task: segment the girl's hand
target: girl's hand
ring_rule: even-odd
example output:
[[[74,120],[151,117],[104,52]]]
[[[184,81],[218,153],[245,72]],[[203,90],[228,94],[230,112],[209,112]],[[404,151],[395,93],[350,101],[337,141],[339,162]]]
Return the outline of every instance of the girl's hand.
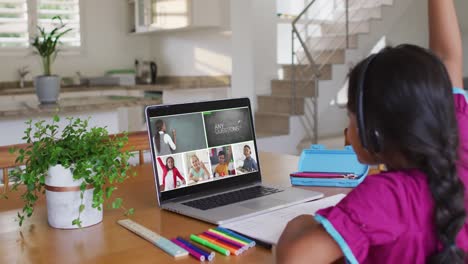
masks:
[[[172,129],[172,133],[174,137],[176,134],[176,130],[174,129]]]
[[[197,176],[196,178],[192,173],[189,173],[189,179],[195,182],[199,181],[198,180]]]
[[[428,0],[429,36],[429,48],[442,59],[446,67],[454,87],[463,88],[463,49],[461,35],[455,7],[453,0]]]
[[[333,238],[317,223],[311,215],[301,215],[290,221],[283,232],[279,240],[276,250],[276,259],[278,264],[295,263],[331,263],[343,256],[343,254],[340,248]]]
[[[304,231],[315,227],[317,224],[311,215],[300,215],[292,220],[288,222],[288,223],[281,236],[279,241],[288,243],[291,241],[296,239],[302,235]]]

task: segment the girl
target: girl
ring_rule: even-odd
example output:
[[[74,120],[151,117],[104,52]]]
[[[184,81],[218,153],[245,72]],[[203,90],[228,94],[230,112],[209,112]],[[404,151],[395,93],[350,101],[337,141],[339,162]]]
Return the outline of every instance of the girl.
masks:
[[[173,157],[167,157],[166,162],[166,164],[164,164],[160,157],[157,157],[158,162],[160,166],[163,171],[163,178],[162,187],[161,187],[164,191],[173,190],[173,189],[177,188],[177,177],[181,180],[184,185],[186,182],[184,178],[180,173],[178,169],[175,166]]]
[[[468,249],[468,225],[465,220],[468,201],[465,197],[465,189],[468,183],[468,104],[461,94],[452,95],[452,87],[462,87],[461,42],[453,2],[449,0],[429,0],[430,38],[431,49],[443,59],[447,68],[435,55],[424,49],[410,45],[388,48],[358,64],[351,72],[348,95],[348,110],[349,116],[348,137],[361,162],[369,164],[385,163],[390,171],[370,176],[335,206],[317,211],[314,222],[311,216],[300,216],[290,222],[281,236],[277,250],[277,263],[329,263],[343,257],[350,263],[465,263],[465,253]]]
[[[172,134],[174,141],[168,134],[164,133],[166,132],[166,125],[164,121],[160,119],[158,119],[155,123],[156,130],[156,134],[154,138],[154,143],[156,146],[156,155],[160,156],[172,154],[171,153],[176,150],[176,133],[175,129],[172,130]]]
[[[194,154],[194,155],[191,156],[191,167],[189,171],[189,178],[194,181],[197,182],[201,180],[208,179],[209,179],[210,175],[210,174],[206,167],[204,163],[199,160],[198,156]]]

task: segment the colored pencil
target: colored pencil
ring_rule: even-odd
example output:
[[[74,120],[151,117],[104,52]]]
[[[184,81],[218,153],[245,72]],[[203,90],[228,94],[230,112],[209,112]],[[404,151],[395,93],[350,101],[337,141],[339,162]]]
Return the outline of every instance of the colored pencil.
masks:
[[[190,255],[200,261],[205,261],[205,256],[194,250],[183,243],[179,241],[176,239],[171,239],[171,241],[189,252]]]
[[[237,241],[221,236],[213,232],[209,231],[206,231],[202,233],[208,236],[212,237],[215,239],[217,239],[233,246],[237,248],[240,248],[244,250],[248,248],[248,246],[237,242]]]
[[[208,230],[219,235],[235,241],[239,243],[248,246],[246,247],[251,247],[251,246],[248,242],[244,241],[232,236],[217,230],[213,229],[210,229]]]
[[[236,255],[236,256],[241,254],[244,250],[232,246],[228,244],[212,238],[203,234],[199,234],[198,236],[203,239],[204,239],[209,242],[219,246],[228,250],[232,253],[230,254]]]
[[[212,261],[214,259],[215,255],[215,254],[213,251],[209,252],[202,249],[193,244],[186,240],[181,237],[177,237],[177,240],[189,247],[200,253],[204,255],[208,261]]]
[[[215,229],[223,233],[228,234],[234,237],[242,240],[250,244],[252,248],[254,245],[255,247],[256,242],[252,240],[243,236],[232,231],[221,227],[218,227]]]
[[[230,255],[230,251],[224,248],[209,242],[193,234],[191,234],[190,237],[190,239],[202,245],[210,248],[226,256],[228,256]]]

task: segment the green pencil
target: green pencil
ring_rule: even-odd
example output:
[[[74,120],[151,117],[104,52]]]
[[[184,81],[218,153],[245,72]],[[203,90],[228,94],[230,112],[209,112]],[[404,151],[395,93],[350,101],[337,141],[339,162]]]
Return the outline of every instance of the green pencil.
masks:
[[[210,248],[217,251],[222,254],[226,256],[228,256],[230,255],[230,251],[226,249],[212,243],[195,235],[191,234],[190,237],[190,239],[202,245]]]

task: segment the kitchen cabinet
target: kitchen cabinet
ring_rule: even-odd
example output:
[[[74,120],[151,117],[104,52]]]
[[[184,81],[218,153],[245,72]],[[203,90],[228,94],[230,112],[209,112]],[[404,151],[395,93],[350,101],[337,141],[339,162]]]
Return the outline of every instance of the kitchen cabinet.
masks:
[[[216,0],[130,0],[129,3],[130,12],[133,12],[131,22],[135,24],[130,27],[132,32],[139,33],[143,33],[176,30],[215,27],[221,27],[222,21],[221,15],[222,13],[222,1]]]

